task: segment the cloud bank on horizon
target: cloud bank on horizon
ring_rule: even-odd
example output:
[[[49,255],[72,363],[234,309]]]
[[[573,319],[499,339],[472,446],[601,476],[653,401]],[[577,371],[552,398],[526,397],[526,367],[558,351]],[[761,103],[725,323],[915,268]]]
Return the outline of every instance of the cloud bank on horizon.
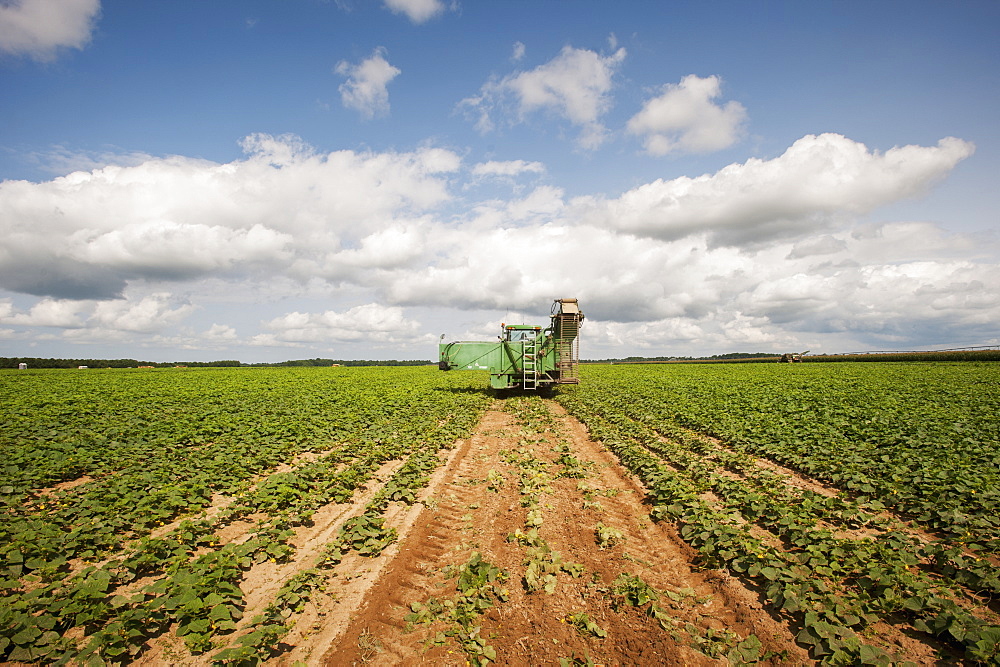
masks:
[[[385,33],[331,55],[324,66],[354,141],[321,148],[306,134],[257,130],[233,138],[242,152],[226,159],[159,151],[143,145],[107,150],[113,138],[96,135],[100,150],[67,147],[62,137],[26,150],[0,134],[8,153],[42,163],[56,175],[0,180],[0,337],[7,356],[50,356],[273,360],[320,356],[340,358],[431,358],[439,329],[447,327],[455,337],[492,337],[501,318],[541,322],[553,297],[576,296],[588,315],[585,358],[798,349],[834,352],[856,349],[912,349],[938,344],[1000,344],[1000,247],[994,228],[971,228],[943,219],[886,215],[929,199],[985,150],[978,142],[944,133],[922,143],[893,142],[881,148],[820,126],[762,157],[748,144],[764,142],[753,103],[765,90],[736,99],[733,92],[753,87],[733,74],[684,72],[649,84],[629,81],[631,60],[652,46],[625,47],[612,34],[601,49],[563,43],[532,62],[531,36],[513,31],[501,55],[449,88],[440,125],[419,118],[407,95],[434,89],[436,73],[419,71],[420,32],[460,28],[473,9],[429,0],[386,0],[379,20],[416,35],[396,47]],[[75,48],[84,54],[103,48],[93,30],[118,7],[93,1],[24,0],[0,7],[0,68],[34,70]],[[644,164],[617,192],[579,186],[578,173],[601,173],[605,165]],[[377,138],[412,122],[413,140]],[[347,21],[361,8],[324,8]],[[514,136],[527,138],[499,151],[496,144]],[[63,69],[85,59],[64,55]],[[994,159],[994,136],[984,146]]]

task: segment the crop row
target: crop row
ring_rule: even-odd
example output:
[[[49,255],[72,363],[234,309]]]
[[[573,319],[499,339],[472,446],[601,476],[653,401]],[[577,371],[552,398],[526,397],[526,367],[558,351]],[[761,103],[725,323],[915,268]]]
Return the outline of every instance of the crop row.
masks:
[[[277,372],[236,370],[144,375],[119,370],[92,376],[90,387],[69,389],[58,382],[34,385],[2,419],[20,426],[4,434],[3,453],[26,467],[6,490],[0,553],[4,559],[3,598],[0,602],[0,659],[35,661],[100,659],[111,663],[126,660],[146,649],[150,640],[172,630],[193,653],[208,651],[226,634],[242,633],[241,656],[261,655],[275,631],[266,620],[242,619],[247,607],[240,587],[248,570],[263,561],[289,562],[295,557],[294,529],[309,526],[316,510],[332,503],[349,503],[377,468],[391,461],[403,461],[395,475],[364,513],[346,522],[319,565],[328,569],[337,564],[336,552],[378,553],[370,535],[381,528],[379,516],[390,501],[411,501],[427,470],[437,465],[436,451],[468,432],[485,406],[486,397],[474,392],[451,391],[425,369],[312,369]],[[45,434],[24,421],[32,403],[24,397],[31,396],[47,430],[73,404],[83,400],[97,414],[104,405],[105,426],[84,411],[79,421],[68,420],[52,439],[73,444],[76,454],[70,463],[32,453]],[[303,601],[302,593],[321,584],[320,570],[308,568],[293,575],[268,608],[282,618]],[[38,484],[70,479],[84,473],[90,480],[66,490],[45,490]],[[219,536],[238,523],[240,536],[224,542]],[[118,460],[105,456],[108,439],[114,439]],[[114,417],[131,418],[128,438]],[[159,526],[172,521],[177,525],[162,535]],[[178,394],[190,400],[187,406],[173,403]]]
[[[777,612],[787,615],[792,625],[801,628],[797,639],[825,661],[879,663],[891,659],[885,651],[866,639],[874,622],[907,617],[913,628],[952,644],[972,660],[996,660],[1000,631],[986,602],[997,589],[997,570],[981,552],[990,550],[990,540],[982,538],[980,524],[950,542],[955,527],[934,526],[946,538],[936,542],[913,537],[899,521],[881,512],[887,507],[899,510],[902,505],[880,498],[876,485],[847,497],[843,494],[829,496],[792,488],[776,474],[759,466],[746,439],[722,445],[686,427],[698,423],[676,388],[665,390],[675,378],[666,370],[631,374],[633,396],[628,400],[607,385],[587,384],[559,399],[647,485],[656,518],[676,521],[684,538],[698,549],[707,565],[724,567],[758,585]],[[765,413],[771,397],[763,390],[757,409]],[[733,415],[715,418],[717,424],[729,424]],[[689,389],[691,377],[681,377],[678,382]],[[757,367],[758,390],[764,385]],[[696,412],[699,416],[708,413],[702,405]],[[722,429],[703,429],[719,436]]]
[[[604,395],[670,422],[718,438],[731,447],[775,461],[862,499],[870,499],[956,542],[996,552],[1000,549],[1000,449],[1000,365],[984,363],[922,364],[876,364],[846,363],[831,365],[586,366],[581,392],[601,391]]]
[[[992,596],[1000,594],[1000,572],[989,559],[968,544],[957,545],[946,539],[917,538],[909,532],[907,524],[885,513],[885,504],[868,496],[852,499],[841,494],[827,495],[790,486],[786,477],[761,466],[757,458],[745,452],[725,447],[711,439],[663,420],[657,413],[643,411],[641,403],[627,407],[620,415],[649,429],[656,437],[644,437],[645,446],[671,464],[697,479],[702,490],[710,490],[718,497],[721,505],[740,512],[746,519],[766,528],[789,542],[801,541],[816,542],[821,535],[835,556],[842,556],[843,548],[836,545],[836,534],[862,530],[892,543],[892,553],[908,565],[919,563],[967,587],[974,593]],[[843,540],[850,548],[856,544],[856,540]]]

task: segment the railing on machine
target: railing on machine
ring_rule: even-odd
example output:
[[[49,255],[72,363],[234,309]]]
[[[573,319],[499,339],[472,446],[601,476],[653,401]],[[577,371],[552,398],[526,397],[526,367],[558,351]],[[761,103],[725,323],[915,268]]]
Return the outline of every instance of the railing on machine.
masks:
[[[579,336],[580,316],[576,313],[560,313],[555,316],[555,330],[558,334],[555,343],[557,359],[556,367],[559,372],[558,383],[563,384],[579,384]]]

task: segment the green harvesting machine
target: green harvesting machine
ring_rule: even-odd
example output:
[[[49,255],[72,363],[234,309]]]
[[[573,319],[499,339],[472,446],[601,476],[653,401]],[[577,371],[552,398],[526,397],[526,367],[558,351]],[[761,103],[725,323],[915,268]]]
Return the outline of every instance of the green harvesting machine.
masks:
[[[555,299],[552,307],[550,326],[544,329],[539,326],[501,324],[501,334],[497,342],[459,341],[439,344],[439,369],[444,370],[489,370],[491,387],[498,390],[519,389],[532,391],[552,389],[557,384],[579,384],[578,368],[579,362],[579,330],[585,315],[580,311],[577,299]]]

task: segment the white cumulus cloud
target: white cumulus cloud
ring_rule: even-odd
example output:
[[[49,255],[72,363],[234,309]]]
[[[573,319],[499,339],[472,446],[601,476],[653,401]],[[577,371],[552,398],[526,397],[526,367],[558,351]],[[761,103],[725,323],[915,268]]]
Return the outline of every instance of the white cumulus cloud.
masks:
[[[297,343],[311,343],[324,342],[328,343],[368,341],[387,343],[398,341],[410,342],[420,331],[419,323],[405,317],[401,308],[383,306],[376,303],[369,303],[340,312],[330,310],[320,313],[291,312],[264,323],[265,328],[271,331],[267,340]]]
[[[293,240],[290,235],[277,232],[258,224],[246,229],[232,229],[221,225],[183,224],[166,220],[149,220],[130,224],[101,233],[83,230],[73,235],[71,246],[67,253],[68,257],[86,263],[165,277],[181,278],[192,275],[199,275],[230,268],[236,264],[269,263],[285,259],[290,255],[286,248]]]
[[[384,269],[401,267],[422,256],[427,248],[426,232],[418,223],[389,226],[361,239],[359,247],[347,249],[326,256],[324,274],[330,277],[344,275],[349,276],[355,273],[359,267]]]
[[[600,119],[610,109],[614,75],[626,56],[625,48],[620,48],[608,57],[593,51],[565,46],[556,58],[531,70],[511,74],[501,79],[487,82],[481,89],[479,95],[462,100],[460,106],[469,109],[478,116],[476,126],[482,133],[495,129],[494,116],[502,116],[505,122],[514,123],[523,122],[528,114],[538,111],[548,112],[566,120],[579,129],[577,144],[583,149],[595,149],[605,141],[607,130]]]
[[[231,326],[223,324],[213,323],[211,327],[202,334],[202,338],[210,342],[219,343],[223,343],[236,341],[238,337],[236,329]]]
[[[586,311],[585,357],[614,356],[624,348],[651,354],[725,352],[740,347],[780,350],[877,349],[879,341],[989,339],[1000,316],[1000,250],[995,239],[958,234],[924,220],[869,224],[862,216],[875,208],[924,193],[974,150],[968,142],[946,137],[935,146],[904,146],[879,152],[839,135],[805,136],[776,158],[748,160],[696,178],[653,181],[613,197],[569,197],[559,186],[518,184],[514,179],[546,173],[542,164],[525,160],[490,161],[465,166],[455,152],[429,147],[406,153],[319,152],[295,136],[252,135],[244,140],[245,157],[225,164],[174,156],[80,171],[44,182],[3,181],[0,191],[0,324],[21,341],[46,336],[80,344],[120,343],[204,350],[240,359],[239,349],[299,349],[346,358],[374,348],[425,358],[433,355],[433,336],[419,323],[431,312],[435,329],[493,333],[500,317],[523,317],[526,323],[544,323],[552,297],[578,297]],[[440,315],[464,310],[484,312],[481,323],[458,313],[452,325]],[[488,189],[493,199],[471,200],[478,189]],[[514,194],[496,195],[508,183]]]
[[[27,55],[39,61],[53,60],[60,48],[82,48],[90,41],[95,22],[100,9],[100,0],[10,0],[0,3],[0,51],[17,55]]]
[[[41,300],[31,307],[28,312],[16,312],[8,302],[6,308],[0,306],[0,322],[23,326],[40,327],[74,328],[82,326],[83,322],[80,316],[81,311],[87,307],[87,303],[71,300],[46,298]]]
[[[519,175],[523,173],[533,173],[540,174],[545,172],[545,168],[542,163],[534,161],[530,162],[522,160],[514,160],[510,161],[491,161],[477,164],[473,167],[472,172],[474,176],[488,176],[511,177]]]
[[[846,242],[841,239],[837,239],[830,235],[824,235],[817,237],[807,239],[795,244],[787,257],[789,259],[796,259],[805,257],[838,253],[846,248]]]
[[[445,11],[445,4],[439,0],[384,0],[385,6],[394,13],[403,14],[409,18],[414,24],[421,24]]]
[[[385,57],[386,53],[384,48],[378,47],[371,56],[356,65],[343,61],[336,66],[335,71],[348,79],[339,88],[343,106],[359,111],[365,118],[388,115],[390,109],[387,85],[402,71],[389,64]]]
[[[0,181],[0,289],[55,298],[104,299],[120,296],[132,280],[193,280],[201,278],[283,274],[302,276],[323,257],[384,228],[389,219],[407,220],[450,199],[446,176],[460,168],[460,157],[449,151],[430,147],[411,153],[364,154],[347,151],[319,154],[296,138],[254,135],[243,142],[249,156],[227,164],[177,157],[151,159],[136,166],[113,165],[87,172],[77,172],[45,182]]]
[[[592,223],[644,236],[672,239],[703,233],[716,243],[740,245],[771,241],[784,236],[822,231],[833,216],[863,214],[883,205],[926,192],[928,188],[974,151],[972,143],[947,137],[931,148],[913,145],[893,148],[882,153],[869,150],[865,145],[836,134],[803,136],[780,156],[771,160],[751,159],[742,164],[732,164],[711,175],[654,181],[631,190],[611,201],[583,198],[574,202]]]
[[[191,313],[195,307],[188,303],[179,303],[168,293],[163,292],[146,296],[138,300],[121,299],[97,302],[88,323],[101,329],[134,332],[151,332],[179,321]]]
[[[683,78],[679,84],[667,84],[659,96],[646,101],[641,111],[629,120],[626,127],[629,133],[642,137],[645,150],[652,155],[661,156],[673,152],[696,153],[706,153],[729,147],[739,139],[746,119],[746,109],[734,100],[719,106],[715,101],[721,94],[721,82],[718,76],[701,77],[689,75]]]

